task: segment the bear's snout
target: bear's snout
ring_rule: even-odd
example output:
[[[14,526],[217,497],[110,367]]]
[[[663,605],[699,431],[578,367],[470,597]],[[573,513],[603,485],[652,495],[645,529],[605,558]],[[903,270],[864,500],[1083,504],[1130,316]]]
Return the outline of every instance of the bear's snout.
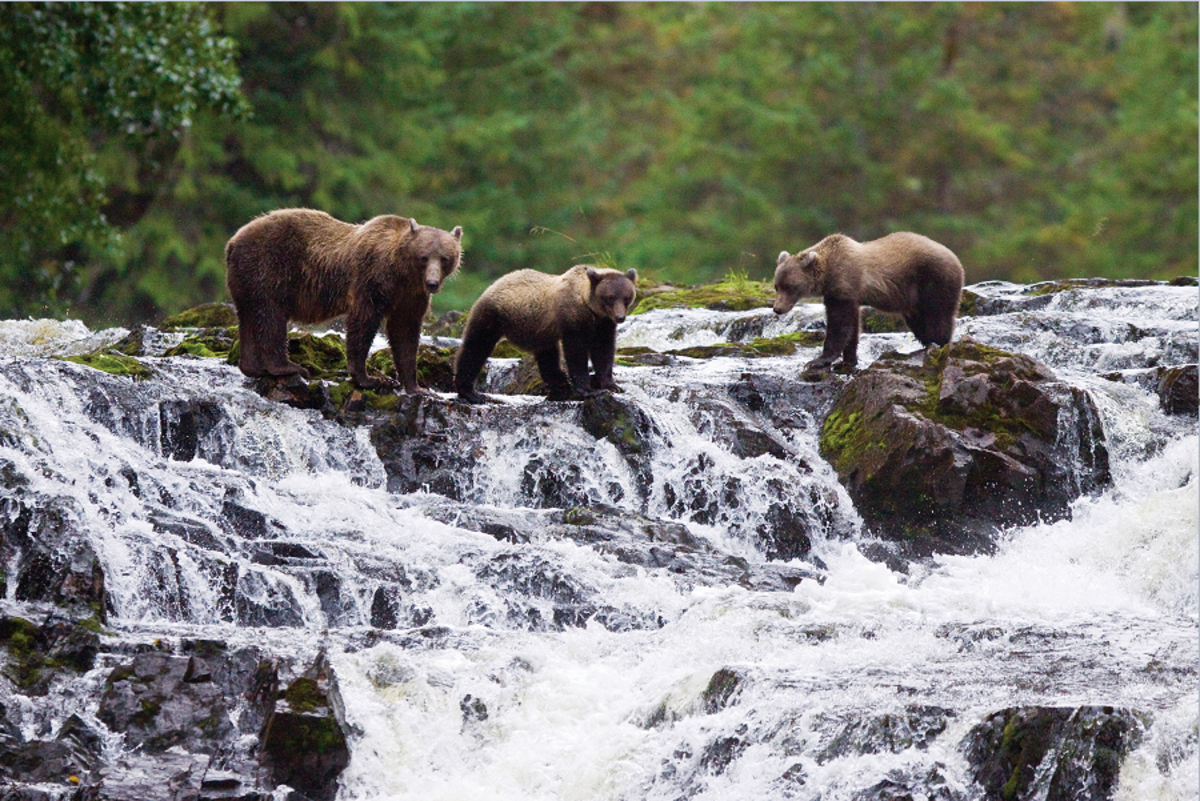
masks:
[[[440,282],[436,280],[432,279],[427,279],[426,284],[427,289],[431,294],[438,292],[440,288]]]

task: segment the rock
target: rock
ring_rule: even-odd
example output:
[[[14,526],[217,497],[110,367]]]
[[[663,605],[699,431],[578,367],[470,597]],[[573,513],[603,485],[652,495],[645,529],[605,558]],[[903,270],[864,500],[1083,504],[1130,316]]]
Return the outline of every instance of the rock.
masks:
[[[823,422],[820,449],[837,471],[872,533],[897,542],[909,555],[990,551],[997,533],[1005,527],[1064,517],[1079,494],[1095,492],[1111,484],[1107,451],[1097,411],[1087,393],[1058,381],[1049,369],[1030,358],[993,349],[965,337],[946,346],[904,357],[888,353],[852,379]]]
[[[827,721],[834,726],[832,735],[816,756],[817,763],[821,764],[850,755],[889,753],[900,753],[910,748],[925,750],[946,728],[949,720],[956,716],[953,711],[935,706],[909,705],[901,711],[868,717],[855,716],[849,719]]]
[[[288,785],[315,801],[332,801],[337,792],[337,779],[349,762],[349,750],[344,728],[344,716],[335,676],[323,652],[304,674],[296,679],[281,693],[263,732],[263,761],[274,785]]]
[[[10,572],[5,581],[16,580],[15,598],[19,601],[42,601],[56,604],[80,617],[97,616],[102,623],[107,613],[103,567],[85,533],[79,530],[82,512],[77,501],[67,496],[53,497],[36,496],[18,487],[7,503],[0,504],[0,551]]]
[[[992,713],[969,733],[962,745],[974,779],[991,798],[1040,798],[1076,801],[1108,801],[1116,788],[1122,761],[1141,741],[1149,721],[1143,713],[1105,706],[1059,707],[1032,706],[1011,708]]]
[[[1198,366],[1194,364],[1160,368],[1155,391],[1159,397],[1162,408],[1167,414],[1186,415],[1197,415],[1200,402],[1200,383],[1198,383]]]
[[[165,330],[185,328],[226,328],[239,325],[236,311],[231,303],[206,303],[165,318],[158,327]]]

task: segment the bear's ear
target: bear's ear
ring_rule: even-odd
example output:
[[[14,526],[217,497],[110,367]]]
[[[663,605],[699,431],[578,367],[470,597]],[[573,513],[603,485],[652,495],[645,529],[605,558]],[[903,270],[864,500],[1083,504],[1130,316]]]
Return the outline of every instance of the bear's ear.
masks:
[[[413,217],[410,221],[410,229],[413,234],[417,233],[420,227],[418,222]]]
[[[589,266],[586,271],[586,274],[590,282],[594,287],[602,278],[601,274],[593,267]]]
[[[637,278],[637,273],[636,269],[629,269],[624,275],[632,282],[636,282]]]
[[[782,264],[791,256],[786,250],[780,252],[777,258],[777,266]]]
[[[463,231],[461,226],[455,226],[451,233],[456,240],[461,241]]]
[[[808,267],[813,265],[815,261],[815,254],[813,251],[805,252],[799,261],[798,266],[803,268]]]

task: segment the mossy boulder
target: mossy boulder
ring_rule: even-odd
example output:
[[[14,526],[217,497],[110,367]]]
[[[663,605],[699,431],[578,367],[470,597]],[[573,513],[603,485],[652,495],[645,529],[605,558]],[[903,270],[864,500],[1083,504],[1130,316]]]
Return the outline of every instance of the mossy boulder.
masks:
[[[1125,756],[1143,740],[1149,721],[1143,713],[1107,706],[1057,707],[1031,706],[1010,708],[991,714],[968,734],[963,746],[973,777],[989,797],[1005,801],[1030,798],[1071,799],[1078,801],[1108,801],[1116,790],[1121,766]]]
[[[226,328],[238,326],[238,319],[234,307],[228,303],[207,303],[165,318],[159,327],[162,330],[213,328]]]
[[[718,282],[694,286],[680,287],[663,286],[654,288],[649,291],[640,286],[638,301],[631,314],[638,314],[656,309],[677,308],[700,308],[724,311],[743,311],[772,305],[774,300],[774,289],[769,282],[752,280],[742,275],[731,275]]]
[[[61,357],[63,361],[72,362],[114,375],[125,376],[135,379],[148,379],[155,374],[153,369],[147,366],[137,359],[110,348],[103,348],[92,352],[75,356]]]
[[[1071,502],[1081,494],[1096,491],[1112,483],[1103,432],[1096,409],[1087,394],[1058,380],[1045,366],[1027,357],[990,348],[967,337],[908,357],[888,353],[850,380],[823,422],[820,441],[822,455],[830,461],[873,534],[902,543],[909,554],[988,552],[1001,528],[1067,516]]]
[[[349,762],[349,749],[341,713],[342,706],[334,673],[323,652],[310,668],[281,691],[273,713],[267,721],[262,736],[263,762],[271,776],[273,784],[286,784],[316,801],[332,801],[337,792],[337,779]]]

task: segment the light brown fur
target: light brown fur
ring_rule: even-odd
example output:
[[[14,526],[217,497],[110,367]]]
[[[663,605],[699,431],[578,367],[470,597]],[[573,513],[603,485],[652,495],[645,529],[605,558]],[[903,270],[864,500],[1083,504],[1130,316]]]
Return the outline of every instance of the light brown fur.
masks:
[[[573,393],[586,396],[602,389],[618,390],[612,376],[617,323],[623,321],[636,296],[636,270],[624,272],[578,265],[558,277],[531,270],[519,270],[501,277],[482,294],[470,311],[456,363],[456,389],[462,398],[471,402],[487,400],[474,389],[475,380],[500,337],[507,337],[514,345],[535,355],[543,379],[549,388],[552,399],[570,397]],[[560,344],[569,372],[563,373],[560,363]],[[589,357],[596,374],[592,378],[588,372]]]
[[[376,387],[385,382],[367,375],[365,363],[370,344],[384,319],[399,382],[406,392],[420,392],[416,379],[416,358],[421,322],[428,310],[430,299],[461,261],[461,226],[449,233],[397,215],[382,215],[358,226],[340,221],[324,212],[307,209],[284,209],[265,214],[242,227],[226,245],[227,284],[239,317],[241,348],[239,367],[246,376],[305,375],[304,368],[288,359],[286,335],[287,322],[319,323],[345,314],[347,361],[352,380],[360,387]]]
[[[826,337],[822,354],[807,365],[806,369],[827,369],[840,357],[846,370],[856,366],[861,304],[901,315],[922,345],[946,345],[952,337],[964,279],[963,267],[953,252],[939,243],[915,233],[901,232],[863,243],[840,234],[830,235],[805,251],[792,255],[782,251],[776,263],[774,312],[787,313],[801,297],[821,296],[825,303],[827,319]]]

